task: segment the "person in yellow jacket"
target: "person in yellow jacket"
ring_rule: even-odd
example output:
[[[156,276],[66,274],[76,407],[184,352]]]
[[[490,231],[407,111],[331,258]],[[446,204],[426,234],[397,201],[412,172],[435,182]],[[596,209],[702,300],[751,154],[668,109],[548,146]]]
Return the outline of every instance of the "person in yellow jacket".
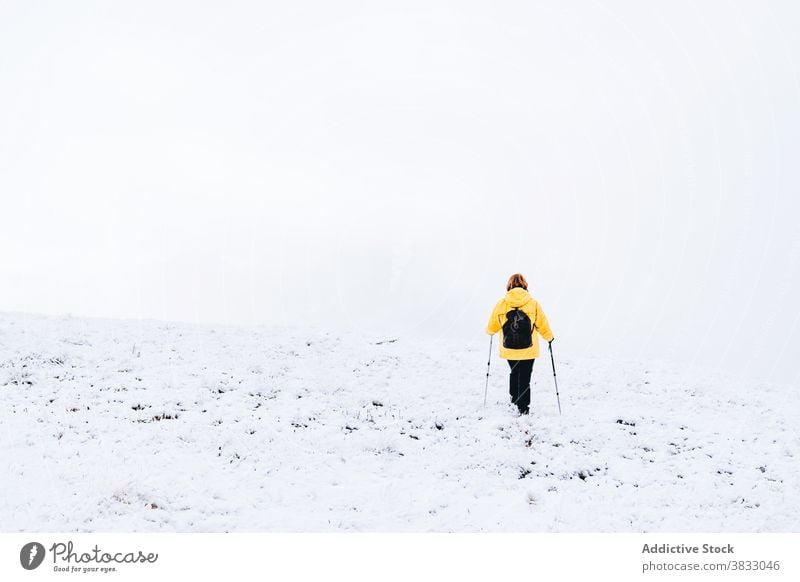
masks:
[[[509,389],[512,403],[517,406],[521,414],[528,414],[530,401],[530,382],[534,361],[539,355],[539,347],[538,336],[541,335],[547,342],[552,342],[554,338],[547,319],[538,301],[529,294],[527,282],[522,274],[516,273],[508,279],[506,296],[498,301],[493,310],[486,328],[487,333],[491,335],[501,332],[500,357],[508,361],[510,369]]]

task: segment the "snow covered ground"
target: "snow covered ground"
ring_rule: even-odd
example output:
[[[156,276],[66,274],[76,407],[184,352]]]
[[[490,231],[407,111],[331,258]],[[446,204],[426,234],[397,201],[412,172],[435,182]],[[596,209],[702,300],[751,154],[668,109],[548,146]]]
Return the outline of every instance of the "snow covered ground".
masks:
[[[0,530],[9,531],[799,531],[800,484],[798,480],[800,399],[794,389],[683,372],[662,365],[562,358],[558,364],[563,415],[558,417],[549,362],[543,358],[535,365],[531,417],[517,417],[506,401],[507,364],[494,358],[488,406],[483,408],[487,339],[480,331],[464,342],[383,338],[330,331],[309,333],[262,327],[207,327],[185,324],[0,314]]]

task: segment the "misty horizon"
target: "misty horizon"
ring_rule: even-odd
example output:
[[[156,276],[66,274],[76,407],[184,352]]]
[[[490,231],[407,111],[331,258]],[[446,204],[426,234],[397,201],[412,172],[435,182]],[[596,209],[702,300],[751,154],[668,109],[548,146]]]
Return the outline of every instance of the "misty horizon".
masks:
[[[800,239],[797,227],[800,139],[799,40],[790,27],[800,8],[788,2],[645,5],[632,2],[568,5],[413,2],[397,7],[302,2],[280,7],[244,2],[221,11],[211,3],[143,3],[94,7],[46,3],[47,19],[32,5],[5,6],[0,24],[0,188],[3,212],[0,311],[241,324],[291,325],[310,317],[319,326],[354,327],[393,337],[480,335],[511,274],[522,271],[548,316],[560,350],[572,356],[620,359],[657,358],[684,367],[699,365],[787,384],[798,383]]]

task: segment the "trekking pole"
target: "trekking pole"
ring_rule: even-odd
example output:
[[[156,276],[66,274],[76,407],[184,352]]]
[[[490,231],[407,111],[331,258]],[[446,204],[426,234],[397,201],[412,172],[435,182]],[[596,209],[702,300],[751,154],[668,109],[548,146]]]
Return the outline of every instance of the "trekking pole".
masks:
[[[556,393],[559,412],[561,416],[561,412],[560,399],[558,389],[556,373],[553,355],[552,348],[552,342],[548,342],[549,352],[550,350],[551,363],[553,371],[554,382],[555,386]]]
[[[489,355],[487,365],[486,381],[486,385],[484,399],[484,408],[486,405],[486,401],[488,390],[489,374],[491,359],[492,348],[493,334],[490,338]]]

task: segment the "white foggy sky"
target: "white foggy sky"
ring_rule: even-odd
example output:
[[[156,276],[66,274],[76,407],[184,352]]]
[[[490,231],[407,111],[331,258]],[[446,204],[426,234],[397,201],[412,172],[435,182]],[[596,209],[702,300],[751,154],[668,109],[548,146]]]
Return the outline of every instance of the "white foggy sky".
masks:
[[[797,381],[800,234],[796,225],[800,201],[800,7],[790,2],[203,2],[19,2],[0,4],[0,194],[2,201],[0,310],[214,322],[293,323],[300,314],[333,329],[346,325],[385,335],[480,333],[511,272],[523,271],[550,318],[558,341],[570,354],[620,358],[659,357],[682,365],[702,364],[785,382]]]

